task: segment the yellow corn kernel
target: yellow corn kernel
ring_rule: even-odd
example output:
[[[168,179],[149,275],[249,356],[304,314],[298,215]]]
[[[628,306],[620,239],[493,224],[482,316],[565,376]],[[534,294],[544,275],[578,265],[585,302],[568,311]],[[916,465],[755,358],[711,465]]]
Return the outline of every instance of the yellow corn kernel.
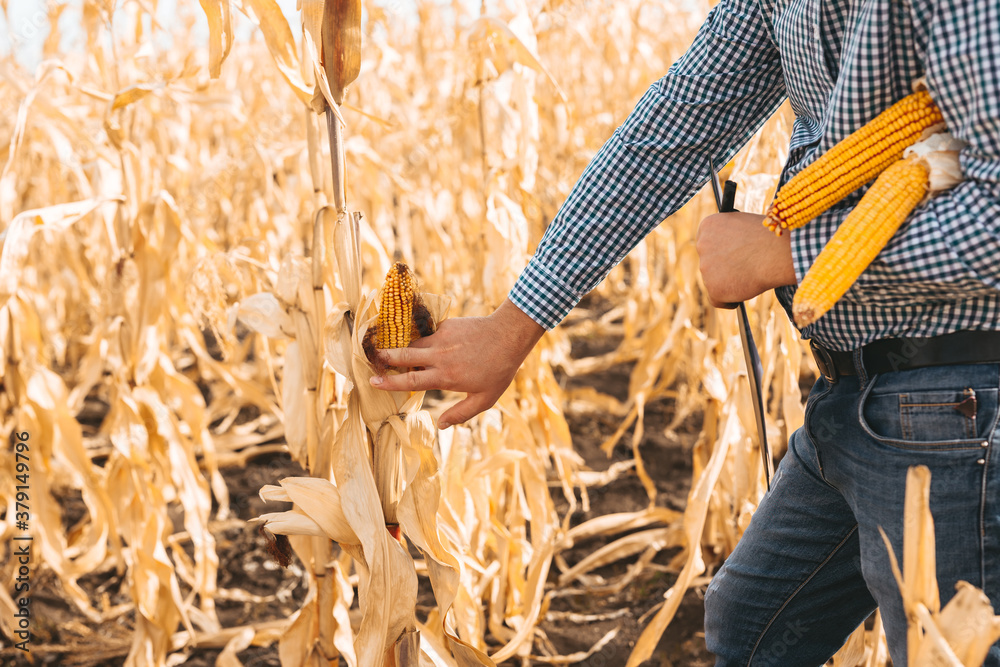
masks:
[[[406,264],[397,261],[388,272],[380,295],[380,308],[376,323],[377,334],[376,349],[387,349],[407,347],[410,343],[413,329],[413,311],[415,296],[415,282],[412,272]]]
[[[807,272],[797,290],[793,303],[793,314],[797,325],[804,327],[814,322],[832,308],[884,247],[913,210],[926,195],[928,186],[928,170],[921,160],[905,159],[898,161],[883,172],[854,209],[843,221]]]
[[[919,140],[926,129],[944,122],[942,114],[926,90],[921,90],[902,99],[837,144],[791,179],[783,186],[772,204],[764,221],[765,226],[780,235],[783,230],[799,228],[872,179],[901,157],[905,149]]]

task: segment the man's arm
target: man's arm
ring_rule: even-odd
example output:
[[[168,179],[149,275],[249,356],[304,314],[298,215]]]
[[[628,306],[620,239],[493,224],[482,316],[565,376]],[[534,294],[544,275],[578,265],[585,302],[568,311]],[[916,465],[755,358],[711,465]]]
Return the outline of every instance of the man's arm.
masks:
[[[708,179],[706,157],[711,156],[717,164],[725,164],[783,102],[785,90],[779,55],[768,34],[757,0],[730,0],[719,3],[709,15],[686,54],[670,67],[668,74],[648,90],[629,117],[593,159],[548,228],[533,257],[510,292],[510,300],[545,328],[553,328],[591,290],[656,226],[695,195]]]
[[[449,389],[468,392],[467,398],[440,416],[439,427],[463,422],[494,404],[545,329],[554,327],[650,231],[694,195],[707,180],[706,157],[711,155],[719,165],[726,163],[783,101],[785,94],[779,56],[769,37],[757,0],[725,0],[714,7],[686,54],[644,96],[630,116],[593,159],[547,230],[535,254],[510,293],[508,300],[490,317],[447,320],[436,334],[417,341],[412,348],[383,352],[389,365],[422,368],[379,379],[378,387],[389,390]]]

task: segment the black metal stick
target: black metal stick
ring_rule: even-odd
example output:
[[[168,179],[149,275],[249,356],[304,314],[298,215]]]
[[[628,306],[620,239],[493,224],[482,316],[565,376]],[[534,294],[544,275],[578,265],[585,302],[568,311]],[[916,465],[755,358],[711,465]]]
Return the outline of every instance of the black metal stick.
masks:
[[[768,446],[762,388],[762,366],[759,354],[751,332],[745,303],[741,302],[737,305],[739,329],[746,364],[760,448],[768,491],[773,475],[773,463]],[[722,193],[719,183],[717,172],[710,156],[708,161],[712,186],[718,211],[722,213],[735,211],[734,207],[737,183],[727,180]]]

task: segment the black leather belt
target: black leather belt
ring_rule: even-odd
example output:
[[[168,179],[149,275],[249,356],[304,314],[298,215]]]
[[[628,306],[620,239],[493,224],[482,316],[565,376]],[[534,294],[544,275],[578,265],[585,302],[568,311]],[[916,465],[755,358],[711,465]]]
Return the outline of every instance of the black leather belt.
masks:
[[[959,331],[954,333],[924,338],[891,338],[875,341],[860,348],[865,371],[870,375],[934,366],[1000,362],[1000,331]],[[854,362],[855,351],[833,351],[814,341],[810,341],[813,356],[822,375],[831,383],[841,376],[857,376],[857,371]]]

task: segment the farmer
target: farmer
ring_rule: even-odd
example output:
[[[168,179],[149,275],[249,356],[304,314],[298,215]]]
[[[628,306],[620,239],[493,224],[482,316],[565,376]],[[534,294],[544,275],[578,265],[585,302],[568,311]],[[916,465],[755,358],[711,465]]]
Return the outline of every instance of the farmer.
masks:
[[[982,588],[1000,610],[1000,444],[995,436],[1000,384],[1000,2],[993,0],[724,0],[714,7],[687,53],[649,91],[584,172],[505,301],[490,317],[445,320],[438,332],[409,348],[385,352],[392,365],[423,368],[375,380],[382,389],[447,389],[467,392],[469,396],[441,416],[441,428],[463,422],[494,404],[544,330],[555,326],[648,232],[696,193],[707,180],[706,156],[724,165],[787,97],[797,117],[782,182],[910,91],[913,81],[924,75],[951,133],[968,144],[961,157],[965,181],[917,209],[859,281],[831,311],[801,333],[812,341],[822,374],[809,395],[804,427],[791,436],[788,452],[741,542],[710,584],[705,600],[707,645],[721,665],[811,666],[824,663],[877,606],[881,608],[894,665],[906,665],[906,619],[878,527],[884,528],[896,554],[902,554],[904,485],[908,467],[922,463],[932,470],[931,509],[936,521],[938,583],[943,604],[952,596],[960,579]],[[861,196],[859,191],[804,227],[778,238],[762,226],[760,216],[742,213],[713,215],[701,222],[697,243],[704,283],[713,304],[722,308],[772,289],[788,310],[796,286],[827,240]],[[994,645],[986,664],[1000,667],[1000,649]]]

